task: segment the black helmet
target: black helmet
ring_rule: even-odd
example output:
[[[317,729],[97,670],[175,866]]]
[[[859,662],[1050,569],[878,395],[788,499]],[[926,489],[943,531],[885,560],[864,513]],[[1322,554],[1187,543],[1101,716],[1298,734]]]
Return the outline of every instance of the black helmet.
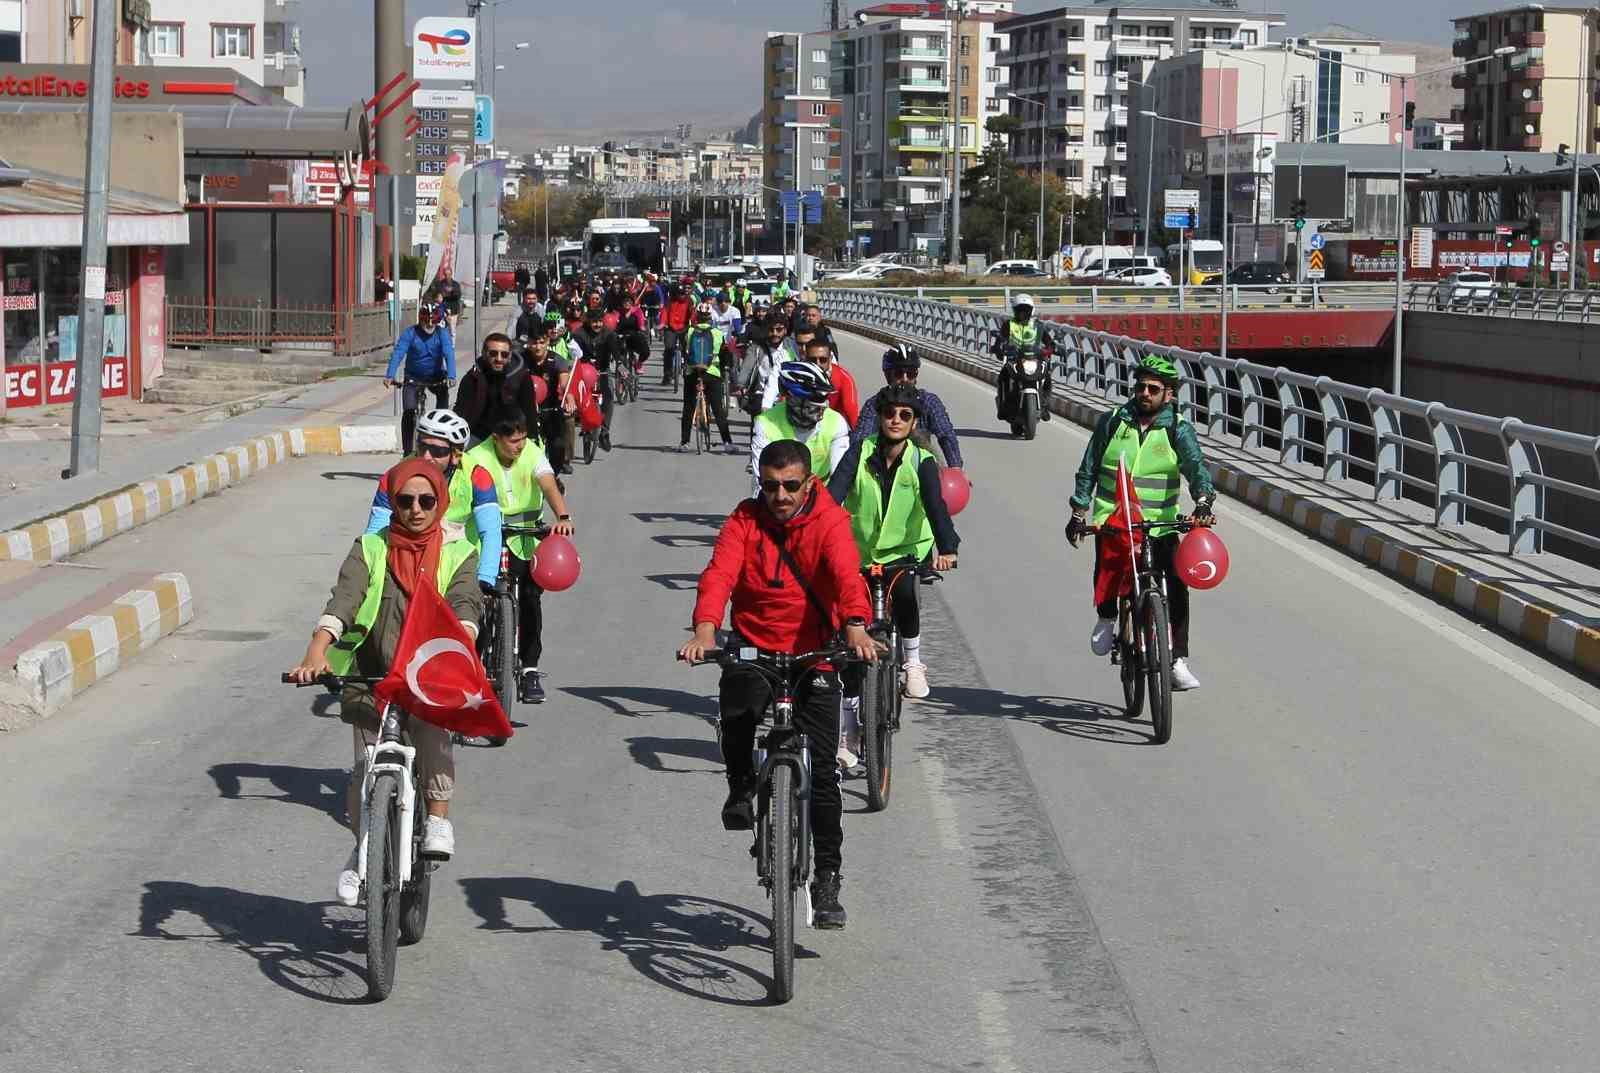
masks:
[[[897,384],[884,388],[877,398],[877,411],[880,416],[889,408],[906,407],[911,409],[920,422],[924,416],[924,407],[921,394],[916,388],[908,384]]]
[[[921,359],[919,353],[912,347],[905,344],[900,344],[885,351],[882,358],[882,371],[887,373],[893,370],[910,370],[914,371],[920,369]]]

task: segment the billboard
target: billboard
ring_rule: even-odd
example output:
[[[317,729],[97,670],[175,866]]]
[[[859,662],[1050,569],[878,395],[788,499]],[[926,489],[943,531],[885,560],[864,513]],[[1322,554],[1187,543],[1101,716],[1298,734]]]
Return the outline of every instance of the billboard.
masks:
[[[477,36],[475,20],[456,16],[420,17],[414,25],[412,44],[413,54],[413,76],[418,79],[473,81],[477,76]]]
[[[1307,203],[1305,215],[1308,219],[1327,220],[1342,220],[1348,218],[1347,197],[1347,167],[1346,163],[1300,165],[1280,163],[1275,166],[1273,188],[1275,193],[1274,220],[1293,220],[1291,207],[1296,199],[1304,199]]]

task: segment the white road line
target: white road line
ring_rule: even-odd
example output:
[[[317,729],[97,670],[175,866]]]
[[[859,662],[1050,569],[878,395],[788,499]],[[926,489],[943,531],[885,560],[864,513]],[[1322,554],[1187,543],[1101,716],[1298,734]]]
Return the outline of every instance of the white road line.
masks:
[[[1395,581],[1379,581],[1329,556],[1337,555],[1309,541],[1306,536],[1297,532],[1291,537],[1277,530],[1276,524],[1258,518],[1250,510],[1224,498],[1218,500],[1219,513],[1240,524],[1403,615],[1474,656],[1517,679],[1522,684],[1595,726],[1600,728],[1600,707],[1546,679],[1545,675],[1552,666],[1535,653],[1528,654],[1531,659],[1540,660],[1541,669],[1529,668],[1462,630],[1462,620],[1433,614],[1426,606],[1415,606],[1412,601],[1425,599]],[[1061,433],[1088,443],[1089,431],[1058,417],[1048,425]],[[993,388],[940,365],[940,369],[992,400]]]
[[[989,1069],[996,1073],[1021,1073],[1012,1055],[1010,1026],[1003,996],[995,991],[982,991],[976,995],[977,1021],[979,1032],[990,1055],[991,1062]]]
[[[944,786],[944,764],[937,756],[922,755],[918,762],[929,797],[929,815],[939,839],[946,850],[958,852],[962,850],[962,840],[953,802]]]

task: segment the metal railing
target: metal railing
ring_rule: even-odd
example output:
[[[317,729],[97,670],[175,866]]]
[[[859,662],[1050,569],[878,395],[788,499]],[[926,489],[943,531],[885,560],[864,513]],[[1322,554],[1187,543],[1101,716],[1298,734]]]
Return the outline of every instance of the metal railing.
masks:
[[[1222,294],[1221,287],[1061,286],[1043,280],[1037,285],[1022,283],[1004,286],[914,286],[870,288],[874,293],[991,305],[1009,309],[1013,296],[1025,293],[1033,297],[1042,311],[1123,312],[1133,309],[1184,311],[1219,311]],[[1394,285],[1363,283],[1314,283],[1301,285],[1232,285],[1228,287],[1228,309],[1249,312],[1291,312],[1322,309],[1393,309]],[[823,281],[818,287],[846,289],[850,281]]]
[[[268,306],[264,304],[242,304],[216,305],[169,300],[166,305],[166,340],[169,346],[227,346],[267,350],[277,346],[292,345],[326,348],[333,353],[355,355],[383,347],[394,339],[389,304],[383,303],[341,308],[317,305],[295,306]]]
[[[1187,416],[1210,436],[1236,440],[1241,448],[1276,450],[1278,462],[1321,465],[1323,481],[1354,480],[1370,485],[1374,502],[1408,497],[1433,504],[1435,527],[1463,526],[1471,510],[1507,535],[1509,554],[1542,553],[1548,535],[1600,550],[1600,536],[1551,520],[1549,495],[1568,497],[1564,507],[1600,504],[1600,437],[1528,424],[1515,418],[1485,415],[1307,374],[1059,324],[1050,327],[1057,340],[1058,383],[1115,401],[1129,396],[1137,363],[1149,353],[1166,354],[1184,371],[1178,402]],[[999,365],[989,352],[994,334],[1006,321],[1003,313],[865,289],[822,289],[820,303],[826,318],[846,326],[853,323],[932,345],[990,369]],[[1550,473],[1550,462],[1569,476]]]
[[[1500,285],[1484,288],[1458,287],[1442,281],[1412,284],[1408,289],[1405,306],[1406,310],[1447,312],[1502,317],[1592,323],[1600,321],[1600,290],[1531,289]]]

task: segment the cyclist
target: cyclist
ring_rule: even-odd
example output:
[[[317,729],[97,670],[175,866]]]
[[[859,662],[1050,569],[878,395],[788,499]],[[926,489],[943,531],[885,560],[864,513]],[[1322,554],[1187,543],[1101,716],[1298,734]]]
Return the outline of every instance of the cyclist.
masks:
[[[465,418],[475,442],[487,438],[492,415],[509,407],[522,411],[531,423],[535,417],[535,389],[526,361],[515,349],[512,339],[501,333],[492,333],[484,338],[480,357],[461,379],[454,408],[455,412]],[[538,324],[542,335],[542,320]]]
[[[521,292],[521,304],[519,312],[508,334],[513,338],[532,337],[536,326],[542,330],[545,312],[543,304],[539,299],[537,291],[531,287],[525,287]]]
[[[390,672],[416,585],[435,585],[469,634],[476,637],[484,600],[477,582],[478,552],[461,532],[448,533],[443,521],[450,508],[449,485],[441,468],[430,460],[407,458],[388,471],[385,482],[396,492],[393,524],[376,534],[364,534],[354,542],[300,663],[288,673],[304,685],[327,673],[382,677]],[[447,814],[455,785],[455,771],[449,731],[415,718],[409,728],[425,803],[422,855],[447,860],[454,852],[454,831]],[[375,743],[379,727],[378,712],[369,686],[350,684],[341,693],[340,719],[352,726],[355,763],[347,792],[347,816],[352,830],[358,832],[366,748]],[[359,896],[357,848],[353,848],[337,880],[337,895],[342,905],[355,905]]]
[[[570,334],[568,324],[561,310],[557,308],[547,308],[544,318],[545,330],[550,352],[570,366],[584,356],[583,348]]]
[[[916,385],[921,363],[920,353],[904,343],[885,350],[882,359],[882,369],[888,386],[872,396],[863,406],[851,436],[852,444],[859,443],[878,430],[877,410],[880,402],[894,387],[904,384],[914,388],[921,404],[922,414],[918,419],[917,439],[918,445],[927,448],[932,440],[937,440],[947,466],[961,467],[963,462],[956,430],[941,399],[935,394]]]
[[[600,374],[596,384],[603,420],[599,433],[599,446],[609,452],[612,448],[610,433],[615,401],[615,394],[612,376],[613,364],[629,360],[626,347],[617,333],[604,324],[605,312],[598,306],[592,306],[585,312],[585,324],[576,334],[576,339],[582,348],[586,360],[590,361]]]
[[[785,316],[792,316],[794,298],[792,289],[789,283],[789,274],[786,269],[783,275],[774,285],[771,292],[773,301],[782,306],[788,306],[785,310]]]
[[[751,473],[755,474],[761,453],[769,443],[785,439],[797,440],[806,445],[811,455],[811,473],[820,481],[827,481],[849,448],[849,426],[840,414],[828,407],[826,401],[830,385],[825,374],[812,363],[791,360],[781,366],[779,380],[783,400],[754,419],[752,428]],[[751,495],[759,494],[759,487]]]
[[[733,306],[738,311],[741,318],[748,319],[752,311],[753,294],[745,283],[743,278],[734,282],[731,288],[731,298]]]
[[[1144,521],[1178,521],[1180,476],[1187,481],[1194,504],[1193,520],[1200,525],[1212,525],[1215,489],[1193,426],[1179,414],[1174,396],[1181,376],[1172,359],[1152,353],[1144,358],[1136,370],[1133,398],[1099,417],[1077,473],[1066,537],[1075,547],[1085,534],[1091,509],[1093,525],[1101,525],[1116,508],[1116,477],[1119,460],[1126,462]],[[1155,541],[1156,561],[1166,575],[1173,657],[1172,680],[1176,690],[1196,689],[1201,684],[1188,665],[1190,611],[1189,590],[1172,565],[1179,538],[1177,533],[1152,533],[1145,536]],[[1115,596],[1096,607],[1097,619],[1089,642],[1094,655],[1109,655],[1116,642],[1118,604]]]
[[[449,390],[456,378],[455,355],[451,334],[438,331],[437,311],[429,303],[419,303],[416,324],[402,331],[394,346],[383,381],[386,387],[395,388],[400,370],[404,366],[405,378],[402,390],[402,449],[404,454],[411,454],[416,410],[420,390],[432,392],[437,408],[449,408]]]
[[[738,375],[738,389],[743,410],[753,417],[764,411],[765,388],[773,374],[786,361],[800,360],[800,356],[791,341],[787,339],[787,324],[781,317],[769,315],[753,329],[752,338],[747,345]]]
[[[819,305],[808,302],[798,306],[792,314],[790,330],[792,334],[798,334],[803,324],[809,327],[813,333],[819,333],[822,328],[822,312]]]
[[[539,335],[528,338],[525,351],[530,376],[545,382],[545,401],[537,410],[537,424],[529,429],[541,443],[558,475],[571,475],[573,471],[571,466],[576,440],[575,414],[576,402],[566,394],[572,367],[551,352],[546,334],[541,330]]]
[[[1011,345],[1022,351],[1035,346],[1048,363],[1054,342],[1049,330],[1033,317],[1034,301],[1029,294],[1019,294],[1013,302],[1013,317],[997,329],[991,345],[991,353],[1001,360],[996,393],[997,420],[1009,420],[1005,407],[1005,401],[1010,393],[1011,373],[1004,359],[1006,348]],[[1047,371],[1040,389],[1040,420],[1051,420],[1050,400],[1052,389],[1052,379]]]
[[[714,327],[710,304],[701,304],[695,315],[695,322],[684,335],[683,352],[685,362],[680,451],[688,451],[692,424],[697,403],[696,384],[702,385],[711,416],[717,425],[721,438],[723,452],[732,454],[735,450],[726,414],[721,404],[725,369],[737,369],[738,360],[727,337]]]
[[[519,410],[503,410],[494,420],[491,437],[467,453],[463,464],[481,466],[493,476],[504,524],[531,527],[539,523],[546,500],[558,517],[552,531],[569,536],[575,531],[565,499],[543,449],[529,438],[527,422]],[[542,590],[533,580],[530,565],[539,542],[535,537],[517,534],[506,538],[505,545],[509,560],[508,572],[519,592],[518,655],[522,669],[518,699],[525,703],[542,703],[546,697],[540,679],[539,665],[542,657]]]
[[[661,320],[664,342],[664,356],[662,384],[666,385],[672,383],[672,375],[684,337],[694,320],[694,307],[682,282],[671,285],[669,298],[663,310]]]
[[[638,299],[640,306],[645,310],[648,330],[653,334],[657,330],[661,311],[666,299],[666,292],[653,272],[646,272],[643,277],[643,284]]]
[[[731,339],[738,338],[742,325],[742,315],[738,307],[733,304],[729,292],[725,290],[717,293],[712,315],[713,325]]]
[[[825,327],[812,336],[810,326],[802,322],[797,343],[804,359],[817,365],[828,376],[833,388],[828,397],[828,405],[843,416],[848,424],[853,427],[859,417],[860,405],[854,377],[837,360],[836,345]]]
[[[825,647],[842,627],[845,642],[862,660],[875,661],[880,647],[864,631],[870,611],[848,517],[809,472],[810,452],[798,441],[782,440],[769,444],[759,459],[761,497],[743,500],[723,523],[710,562],[700,577],[692,619],[694,635],[679,654],[692,663],[716,644],[716,632],[731,601],[733,634],[724,645],[798,654]],[[753,828],[752,796],[756,787],[752,753],[757,723],[771,693],[765,680],[748,668],[732,667],[723,672],[720,690],[721,742],[730,791],[721,811],[724,829],[738,831]],[[809,805],[817,872],[810,889],[816,927],[844,928],[847,916],[839,900],[843,835],[837,766],[823,762],[813,765]],[[837,672],[820,668],[802,681],[797,692],[795,724],[814,743],[837,741],[840,695]]]
[[[434,285],[448,320],[448,328],[454,336],[462,310],[462,289],[458,281],[453,278],[452,270],[448,265],[440,268],[439,276]]]
[[[829,479],[829,491],[852,517],[852,529],[863,564],[881,564],[909,560],[918,565],[906,568],[913,572],[925,562],[937,570],[951,569],[956,563],[959,539],[942,496],[939,465],[931,453],[916,445],[913,438],[922,417],[922,401],[914,387],[900,383],[881,392],[877,432],[851,448]],[[890,586],[895,624],[899,631],[905,696],[921,700],[929,695],[926,666],[921,657],[920,616],[915,577],[909,576]],[[847,681],[839,764],[853,768],[859,748],[859,714],[860,679]]]

